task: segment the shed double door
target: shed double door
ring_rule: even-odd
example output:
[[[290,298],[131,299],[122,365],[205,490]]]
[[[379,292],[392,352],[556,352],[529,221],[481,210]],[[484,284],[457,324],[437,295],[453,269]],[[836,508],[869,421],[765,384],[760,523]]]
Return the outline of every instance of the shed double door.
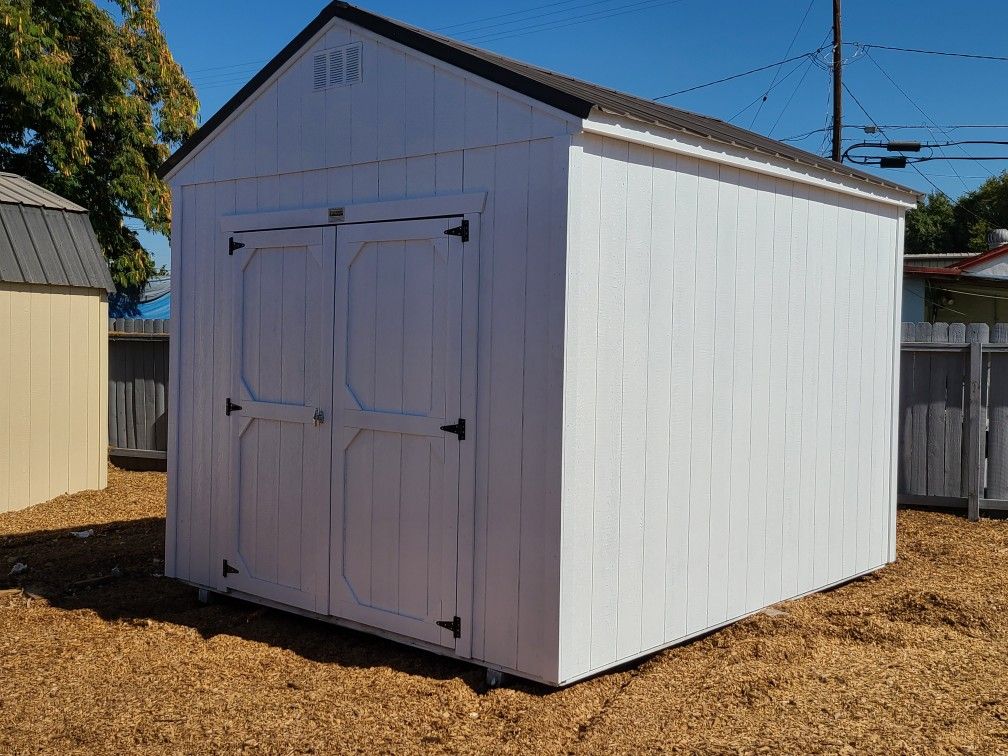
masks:
[[[464,255],[472,255],[474,245],[446,232],[459,225],[459,219],[441,218],[338,226],[334,340],[333,515],[330,614],[433,644],[457,648],[456,633],[436,623],[451,622],[457,613],[458,549],[460,480],[467,480],[471,446],[475,380],[475,360],[463,359],[464,329],[475,329],[475,317],[463,291]],[[462,418],[468,420],[466,440],[441,426],[458,426]],[[469,627],[462,628],[463,644],[469,637]]]

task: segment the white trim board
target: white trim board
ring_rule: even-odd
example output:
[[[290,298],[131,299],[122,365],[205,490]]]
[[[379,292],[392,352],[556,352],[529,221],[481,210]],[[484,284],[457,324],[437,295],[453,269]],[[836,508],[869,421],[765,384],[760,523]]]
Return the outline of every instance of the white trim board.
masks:
[[[915,195],[843,177],[825,170],[709,139],[692,136],[653,124],[648,124],[628,118],[619,118],[597,111],[583,121],[583,133],[616,139],[766,175],[773,176],[881,203],[909,209],[916,207]]]
[[[343,220],[330,220],[329,212],[332,207],[320,207],[222,216],[220,220],[220,231],[231,233],[273,229],[336,225],[351,223],[431,217],[458,216],[474,213],[483,213],[487,192],[473,192],[464,194],[444,195],[342,205]]]

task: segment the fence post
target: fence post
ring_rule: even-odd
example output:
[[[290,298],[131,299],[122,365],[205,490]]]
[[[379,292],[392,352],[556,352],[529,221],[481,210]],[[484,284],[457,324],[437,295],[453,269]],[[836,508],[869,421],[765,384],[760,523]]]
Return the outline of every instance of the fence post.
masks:
[[[988,328],[985,324],[970,324],[968,328],[969,354],[969,415],[967,447],[968,461],[968,496],[967,507],[969,520],[974,521],[979,520],[981,492],[983,481],[983,436],[985,432],[983,420],[982,391],[983,342],[986,341]]]

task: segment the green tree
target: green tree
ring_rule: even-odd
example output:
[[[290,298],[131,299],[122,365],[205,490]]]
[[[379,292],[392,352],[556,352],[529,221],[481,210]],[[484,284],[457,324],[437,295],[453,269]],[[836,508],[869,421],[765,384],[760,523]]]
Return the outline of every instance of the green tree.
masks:
[[[954,231],[955,240],[965,249],[975,252],[981,252],[987,250],[987,235],[990,230],[1008,226],[1008,172],[987,179],[979,188],[962,196],[956,204],[955,212]]]
[[[0,0],[0,169],[15,172],[88,208],[93,226],[106,255],[114,280],[122,288],[141,286],[154,271],[154,261],[122,219],[136,218],[152,231],[169,234],[171,208],[169,190],[155,172],[174,146],[195,130],[199,104],[192,86],[170,53],[156,16],[156,0],[113,0],[120,11],[118,20],[90,0]]]
[[[944,194],[932,193],[916,209],[908,211],[906,218],[905,249],[907,253],[982,252],[987,250],[987,235],[992,229],[1008,227],[1008,171],[988,179],[978,188],[961,196],[954,203]]]
[[[920,203],[918,208],[907,211],[905,233],[905,251],[909,254],[932,254],[952,251],[950,247],[954,222],[954,206],[947,196],[936,192],[931,194]]]

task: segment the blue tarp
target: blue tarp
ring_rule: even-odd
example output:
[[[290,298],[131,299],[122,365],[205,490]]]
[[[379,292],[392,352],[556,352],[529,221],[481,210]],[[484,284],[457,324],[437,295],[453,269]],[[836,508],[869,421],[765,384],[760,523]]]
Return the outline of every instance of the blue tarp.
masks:
[[[109,318],[120,318],[168,319],[170,315],[170,276],[151,278],[143,291],[137,294],[133,294],[126,292],[118,292],[110,297],[109,304]]]

